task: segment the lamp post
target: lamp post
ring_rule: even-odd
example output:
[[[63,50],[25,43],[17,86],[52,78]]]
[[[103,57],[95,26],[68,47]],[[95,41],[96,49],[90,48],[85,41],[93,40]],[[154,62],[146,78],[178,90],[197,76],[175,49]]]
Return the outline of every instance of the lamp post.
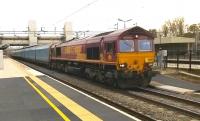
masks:
[[[118,30],[118,23],[114,24],[114,26],[116,26],[114,29]]]
[[[124,22],[124,28],[126,28],[126,22],[128,22],[132,20],[133,19],[123,20],[119,18],[118,17],[118,21]]]
[[[137,22],[134,24],[132,25],[137,26]]]
[[[0,33],[0,46],[2,44],[3,38],[3,33]]]
[[[58,28],[54,27],[54,33],[56,36],[57,31],[56,33],[56,29]]]
[[[160,50],[161,48],[161,33],[159,33],[159,38],[160,36],[159,40],[160,38]]]
[[[89,30],[85,31],[83,31],[83,36],[85,37],[86,36],[86,32],[89,32]]]
[[[160,31],[156,33],[159,33],[157,34],[159,41],[158,40],[159,44],[159,49],[158,47],[159,50],[163,49],[162,46],[162,39],[163,33]]]

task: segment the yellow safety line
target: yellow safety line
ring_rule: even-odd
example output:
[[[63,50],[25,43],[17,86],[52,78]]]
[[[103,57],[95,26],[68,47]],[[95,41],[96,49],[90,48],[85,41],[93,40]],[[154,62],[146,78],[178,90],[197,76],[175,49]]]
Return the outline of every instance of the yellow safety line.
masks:
[[[30,78],[34,81],[41,87],[45,90],[51,95],[59,102],[62,104],[68,109],[82,120],[85,121],[104,121],[98,117],[90,112],[86,109],[81,106],[69,98],[46,83],[35,76],[32,76],[31,74]]]
[[[61,110],[48,99],[39,89],[35,86],[25,77],[24,77],[26,81],[30,84],[39,95],[52,107],[64,120],[65,121],[70,121],[70,120]]]

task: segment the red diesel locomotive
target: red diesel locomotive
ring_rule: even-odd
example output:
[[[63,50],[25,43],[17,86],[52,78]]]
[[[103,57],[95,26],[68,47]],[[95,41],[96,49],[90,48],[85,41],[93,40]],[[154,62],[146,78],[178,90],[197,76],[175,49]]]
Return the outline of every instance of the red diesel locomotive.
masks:
[[[139,86],[144,86],[142,87],[148,86],[151,80],[152,76],[152,67],[154,60],[154,56],[155,56],[153,40],[154,38],[152,34],[146,30],[137,26],[132,28],[114,31],[102,33],[92,37],[81,39],[77,39],[69,41],[62,43],[55,44],[50,46],[50,53],[49,57],[50,61],[49,65],[54,69],[58,69],[62,70],[66,72],[82,74],[94,80],[98,80],[98,81],[112,84],[114,86],[118,86],[122,88],[126,87]]]

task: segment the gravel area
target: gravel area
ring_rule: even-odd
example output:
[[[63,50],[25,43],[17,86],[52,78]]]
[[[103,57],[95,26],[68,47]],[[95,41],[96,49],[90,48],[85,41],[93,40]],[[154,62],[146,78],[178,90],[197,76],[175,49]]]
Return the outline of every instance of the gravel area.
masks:
[[[34,64],[29,64],[31,67],[36,68],[42,72],[47,73],[45,74],[51,75],[62,80],[64,80],[68,82],[81,88],[87,89],[87,90],[112,101],[117,102],[117,103],[136,111],[137,111],[155,118],[161,121],[190,121],[195,120],[193,121],[198,121],[199,119],[198,120],[186,115],[184,115],[178,112],[170,110],[160,106],[152,104],[136,98],[132,98],[123,94],[118,90],[110,88],[107,88],[108,86],[103,85],[99,83],[95,83],[91,81],[89,81],[80,77],[72,76],[73,75],[68,75],[54,71],[46,69],[42,67],[33,65]]]
[[[194,97],[199,98],[200,98],[200,95],[199,91],[196,95],[195,93],[191,95]]]

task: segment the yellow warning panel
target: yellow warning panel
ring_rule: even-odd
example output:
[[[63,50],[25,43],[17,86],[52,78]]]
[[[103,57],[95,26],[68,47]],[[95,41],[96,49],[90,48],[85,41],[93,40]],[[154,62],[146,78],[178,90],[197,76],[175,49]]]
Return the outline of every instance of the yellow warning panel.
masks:
[[[35,86],[25,77],[24,76],[25,79],[36,92],[50,105],[63,119],[65,121],[70,121],[70,120],[60,109],[47,98],[39,89]]]

